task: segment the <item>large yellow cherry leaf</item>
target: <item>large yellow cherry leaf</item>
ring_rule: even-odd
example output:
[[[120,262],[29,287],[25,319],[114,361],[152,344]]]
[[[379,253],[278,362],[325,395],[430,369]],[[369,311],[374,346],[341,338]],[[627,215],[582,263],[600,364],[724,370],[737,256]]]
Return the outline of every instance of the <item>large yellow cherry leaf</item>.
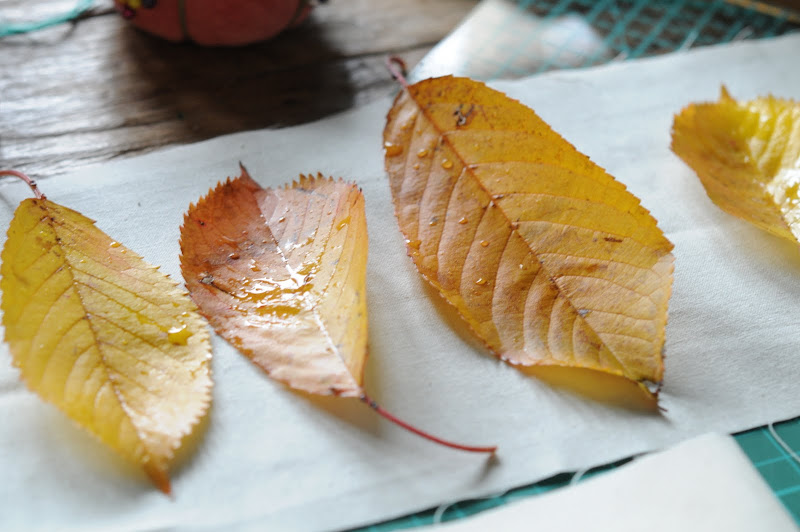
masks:
[[[162,491],[169,493],[168,465],[177,448],[207,410],[210,402],[210,344],[206,326],[190,299],[167,276],[98,229],[91,219],[42,197],[23,200],[15,212],[2,253],[2,319],[13,360],[27,386],[130,461],[141,466]]]
[[[672,149],[696,172],[712,201],[727,212],[774,234],[797,242],[800,238],[800,197],[797,192],[800,185],[800,104],[794,101],[767,97],[738,103],[723,86],[718,103],[690,104],[675,117],[672,132]]]
[[[199,308],[219,334],[275,379],[295,389],[314,394],[358,398],[382,416],[411,432],[443,445],[472,452],[494,452],[495,447],[473,447],[447,441],[424,432],[398,419],[371,400],[363,388],[363,376],[367,355],[366,273],[368,239],[363,195],[356,185],[327,178],[302,176],[290,186],[276,189],[264,189],[254,181],[242,166],[242,176],[220,184],[188,210],[181,231],[181,266],[186,285]]]
[[[672,247],[651,215],[625,187],[557,134],[529,108],[476,81],[448,76],[404,86],[388,115],[384,132],[385,161],[399,225],[407,240],[408,251],[421,274],[455,307],[471,328],[500,358],[516,365],[581,368],[623,377],[641,385],[661,382],[663,373],[662,353],[673,269]]]

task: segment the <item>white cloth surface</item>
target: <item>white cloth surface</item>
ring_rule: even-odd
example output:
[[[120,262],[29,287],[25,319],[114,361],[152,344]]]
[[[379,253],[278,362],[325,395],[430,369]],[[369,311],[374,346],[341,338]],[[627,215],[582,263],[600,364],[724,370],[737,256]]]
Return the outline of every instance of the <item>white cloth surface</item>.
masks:
[[[759,530],[774,532],[798,532],[797,526],[731,436],[707,434],[681,443],[665,451],[642,457],[613,471],[577,484],[481,513],[469,518],[418,528],[419,532],[551,531],[568,532],[705,532],[709,531],[748,532]]]
[[[669,149],[672,115],[692,101],[715,99],[723,82],[735,97],[748,98],[771,92],[784,97],[800,98],[800,34],[766,41],[741,43],[580,71],[558,72],[514,82],[495,85],[533,108],[562,135],[631,188],[675,245],[676,268],[666,345],[666,376],[661,398],[664,415],[638,413],[605,405],[550,386],[501,362],[445,319],[408,257],[393,214],[387,176],[383,170],[382,135],[389,98],[313,124],[279,130],[248,132],[88,168],[39,183],[49,198],[97,220],[99,227],[180,280],[178,237],[184,211],[219,180],[238,173],[238,160],[265,186],[276,186],[316,171],[357,181],[365,192],[370,238],[368,281],[370,349],[365,388],[382,406],[415,425],[459,442],[500,445],[497,459],[440,448],[385,422],[357,401],[338,399],[312,400],[271,380],[217,336],[213,339],[214,401],[206,432],[189,458],[173,470],[174,498],[164,497],[138,473],[21,385],[4,343],[0,351],[0,529],[150,530],[179,529],[332,530],[379,521],[458,499],[490,494],[551,476],[660,448],[708,431],[732,432],[800,415],[800,332],[800,253],[796,247],[720,211],[707,197],[695,175]],[[0,231],[4,234],[18,201],[31,195],[23,184],[6,180],[0,186]]]

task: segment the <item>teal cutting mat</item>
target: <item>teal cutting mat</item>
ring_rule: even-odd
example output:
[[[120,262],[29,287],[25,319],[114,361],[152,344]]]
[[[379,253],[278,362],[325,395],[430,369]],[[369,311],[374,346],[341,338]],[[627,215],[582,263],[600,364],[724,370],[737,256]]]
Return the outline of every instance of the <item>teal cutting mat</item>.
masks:
[[[473,45],[468,54],[453,55],[446,38],[412,73],[412,80],[439,74],[432,65],[438,55],[448,58],[445,67],[451,72],[479,79],[519,77],[554,69],[575,68],[671,52],[683,49],[747,39],[765,38],[800,30],[800,18],[796,12],[757,2],[742,0],[736,2],[676,0],[672,1],[612,0],[517,0],[505,11],[500,10],[482,20],[468,19],[457,31],[468,32]],[[784,448],[766,426],[737,434],[735,439],[800,526],[800,418],[774,425],[773,430],[789,449]],[[490,498],[458,502],[446,508],[435,509],[361,529],[362,532],[384,532],[457,519],[516,500],[568,485],[576,475],[567,473]],[[613,468],[628,461],[619,462],[594,469],[580,478],[585,478]],[[522,27],[528,28],[524,34],[509,35]],[[528,26],[520,25],[523,17],[532,19]],[[498,0],[484,0],[483,4],[499,4]],[[487,29],[485,20],[494,21]]]
[[[729,42],[736,40],[769,37],[787,33],[800,27],[795,23],[800,15],[780,8],[773,8],[762,2],[737,2],[753,6],[748,9],[722,0],[710,1],[628,1],[610,0],[588,1],[552,0],[546,1],[518,0],[516,9],[537,15],[543,20],[554,20],[577,15],[601,37],[603,46],[596,50],[584,50],[575,46],[582,40],[579,32],[550,34],[545,31],[535,32],[516,42],[515,46],[509,49],[505,60],[494,64],[495,70],[487,77],[496,78],[531,74],[519,69],[517,60],[531,50],[531,44],[542,38],[557,40],[533,72],[540,72],[552,69],[589,66],[615,60],[635,58],[671,52],[680,49]],[[495,32],[504,32],[503,26],[497,26]],[[489,41],[495,41],[497,36],[492,34]],[[765,12],[774,9],[774,15]]]

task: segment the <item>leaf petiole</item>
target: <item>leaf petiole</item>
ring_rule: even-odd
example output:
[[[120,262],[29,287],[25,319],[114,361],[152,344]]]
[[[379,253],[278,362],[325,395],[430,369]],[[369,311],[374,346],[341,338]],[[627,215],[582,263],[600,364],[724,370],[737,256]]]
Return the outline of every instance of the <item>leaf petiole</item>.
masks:
[[[386,58],[386,66],[392,75],[404,88],[408,88],[409,84],[405,76],[407,72],[407,67],[403,59],[397,56],[390,56]]]
[[[37,199],[46,199],[46,197],[39,189],[36,181],[31,178],[25,174],[16,170],[6,169],[0,169],[0,176],[13,176],[23,180],[30,187],[34,194]]]
[[[417,428],[399,419],[385,410],[365,394],[361,396],[360,400],[366,404],[378,414],[395,424],[419,436],[444,446],[469,452],[484,453],[495,453],[497,446],[469,446],[448,441],[432,435]]]

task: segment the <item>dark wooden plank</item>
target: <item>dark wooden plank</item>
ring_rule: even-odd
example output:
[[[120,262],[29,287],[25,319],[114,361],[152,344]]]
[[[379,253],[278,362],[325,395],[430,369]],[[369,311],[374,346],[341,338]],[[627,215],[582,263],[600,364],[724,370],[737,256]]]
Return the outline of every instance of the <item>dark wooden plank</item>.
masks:
[[[108,7],[98,8],[76,24],[65,24],[39,32],[0,39],[0,167],[13,167],[40,177],[57,175],[82,165],[243,130],[299,124],[358,105],[390,92],[393,84],[382,63],[388,53],[402,53],[413,64],[446,35],[475,4],[474,0],[385,0],[378,2],[355,0],[335,0],[317,8],[308,22],[272,41],[242,48],[212,49],[157,40],[129,26]],[[70,8],[75,2],[48,0],[40,2],[36,12],[51,14]],[[19,0],[0,0],[0,10],[33,19],[31,14],[19,7],[30,4]]]

